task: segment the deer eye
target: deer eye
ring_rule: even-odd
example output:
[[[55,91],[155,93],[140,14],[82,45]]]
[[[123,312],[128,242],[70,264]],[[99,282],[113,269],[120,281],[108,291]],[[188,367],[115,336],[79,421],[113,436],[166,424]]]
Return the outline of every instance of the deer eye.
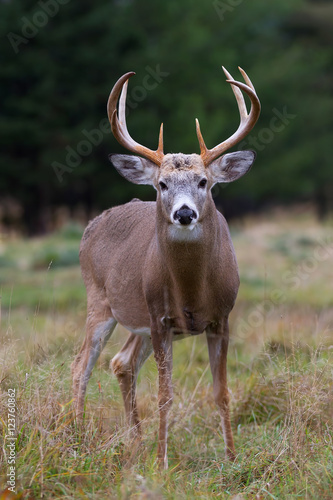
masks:
[[[207,183],[207,179],[203,178],[199,183],[198,185],[200,188],[204,188],[205,187]]]
[[[168,189],[167,185],[163,182],[161,181],[160,180],[159,185],[161,189],[161,191],[167,191]]]

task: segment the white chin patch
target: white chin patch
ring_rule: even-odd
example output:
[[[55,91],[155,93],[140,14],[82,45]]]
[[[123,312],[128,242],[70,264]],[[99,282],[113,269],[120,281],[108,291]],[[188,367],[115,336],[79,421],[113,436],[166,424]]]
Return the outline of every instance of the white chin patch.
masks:
[[[189,225],[182,225],[179,223],[174,223],[169,226],[169,237],[174,241],[194,241],[200,239],[202,232],[201,223],[194,222]]]
[[[173,225],[177,227],[179,230],[186,231],[192,231],[195,227],[197,223],[197,221],[195,220],[191,220],[193,221],[189,224],[182,225],[179,221],[175,220],[173,220]]]

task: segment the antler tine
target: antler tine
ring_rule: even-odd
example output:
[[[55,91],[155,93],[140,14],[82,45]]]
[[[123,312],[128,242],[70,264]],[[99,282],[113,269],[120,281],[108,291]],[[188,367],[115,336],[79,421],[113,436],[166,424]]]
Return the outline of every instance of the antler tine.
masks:
[[[164,151],[163,134],[163,121],[160,126],[159,136],[159,140],[158,145],[157,152],[161,153],[164,156],[163,150]]]
[[[107,106],[107,110],[109,121],[111,122],[112,115],[115,110],[116,111],[118,98],[125,82],[131,77],[136,74],[133,72],[129,72],[121,76],[113,87],[108,99]]]
[[[196,118],[196,129],[200,147],[200,154],[205,165],[208,166],[212,161],[239,142],[251,131],[259,117],[261,108],[259,99],[256,94],[254,86],[244,70],[240,68],[239,69],[246,83],[235,81],[228,71],[223,67],[222,67],[227,77],[227,82],[231,84],[238,105],[240,116],[240,123],[236,132],[226,140],[211,149],[207,149],[200,130],[200,126],[198,121]],[[251,101],[251,109],[249,115],[248,113],[242,91],[248,95]]]
[[[247,118],[248,114],[246,104],[243,95],[241,91],[238,87],[232,86],[232,89],[236,99],[238,106],[241,119],[241,121],[243,121]],[[227,81],[235,81],[231,74],[222,66],[222,68],[224,72],[227,77]]]
[[[156,151],[154,151],[136,142],[130,135],[127,128],[126,119],[126,100],[128,83],[128,79],[136,73],[130,72],[125,74],[117,81],[112,90],[109,97],[107,107],[108,116],[114,136],[120,144],[129,150],[139,154],[154,162],[156,165],[160,166],[164,156],[163,149],[163,123],[160,129],[158,147]],[[120,92],[121,94],[119,101],[119,112],[117,117],[117,104]]]
[[[250,87],[255,91],[255,88],[252,82],[244,70],[240,67],[238,67],[238,68],[244,79],[247,85]]]
[[[123,134],[129,141],[131,138],[128,131],[126,121],[126,102],[128,83],[128,79],[123,85],[119,101],[118,116],[120,117],[118,118],[121,129],[123,132]]]
[[[195,122],[196,120],[196,130],[198,141],[199,141],[200,151],[201,156],[205,155],[205,154],[208,150],[206,146],[202,135],[201,132],[199,121],[196,117]]]

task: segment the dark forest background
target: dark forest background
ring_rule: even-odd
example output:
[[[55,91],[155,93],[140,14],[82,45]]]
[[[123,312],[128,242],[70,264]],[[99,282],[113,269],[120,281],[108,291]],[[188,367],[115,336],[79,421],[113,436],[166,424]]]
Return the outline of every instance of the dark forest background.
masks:
[[[71,215],[78,213],[88,218],[95,212],[138,196],[142,199],[155,199],[152,187],[132,185],[119,176],[107,159],[110,152],[124,152],[112,136],[106,121],[106,103],[112,85],[125,72],[136,71],[129,85],[128,127],[133,138],[151,148],[156,149],[160,122],[164,122],[165,152],[199,152],[193,119],[198,116],[207,145],[211,147],[231,135],[238,125],[239,116],[235,99],[221,69],[222,63],[236,79],[241,79],[237,66],[244,67],[254,83],[262,104],[262,114],[254,130],[240,148],[254,149],[259,154],[251,174],[224,189],[218,188],[214,193],[217,203],[230,217],[274,205],[310,201],[322,218],[333,209],[332,136],[333,99],[333,1],[283,0],[272,2],[265,0],[233,0],[208,2],[204,0],[101,0],[95,3],[87,0],[8,0],[0,3],[1,58],[0,75],[1,97],[0,134],[0,213],[2,225],[13,225],[30,234],[43,232],[53,227],[57,213],[65,207]]]

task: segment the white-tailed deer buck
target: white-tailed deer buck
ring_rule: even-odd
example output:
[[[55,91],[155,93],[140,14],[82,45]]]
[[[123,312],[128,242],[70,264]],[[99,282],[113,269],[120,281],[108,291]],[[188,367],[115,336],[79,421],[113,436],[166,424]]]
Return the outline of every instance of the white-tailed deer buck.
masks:
[[[246,83],[238,82],[223,68],[237,100],[240,116],[240,127],[230,138],[211,149],[207,149],[196,119],[196,129],[201,154],[163,154],[163,128],[161,126],[157,151],[153,151],[133,140],[127,129],[125,113],[128,80],[134,73],[126,73],[116,83],[111,92],[107,107],[113,134],[120,144],[141,156],[111,155],[110,160],[121,175],[133,183],[153,185],[157,192],[157,202],[142,202],[138,200],[107,210],[90,222],[82,238],[80,253],[82,273],[87,291],[87,313],[86,336],[82,346],[72,365],[73,384],[77,416],[82,418],[86,387],[96,361],[118,322],[131,332],[124,346],[110,364],[119,381],[129,424],[140,431],[136,398],[136,380],[140,368],[153,351],[157,363],[159,380],[158,400],[160,417],[158,444],[158,462],[167,468],[167,444],[168,414],[173,400],[172,380],[172,342],[186,334],[195,335],[206,332],[213,383],[214,397],[220,412],[227,456],[233,458],[235,452],[229,412],[229,399],[227,383],[228,317],[234,305],[239,285],[237,264],[227,224],[223,216],[217,211],[211,195],[211,187],[217,183],[227,183],[238,179],[249,170],[255,158],[254,151],[243,151],[223,154],[251,132],[260,114],[260,103],[249,77],[239,68]],[[251,99],[251,109],[248,115],[242,91]],[[117,102],[121,91],[118,115]]]

